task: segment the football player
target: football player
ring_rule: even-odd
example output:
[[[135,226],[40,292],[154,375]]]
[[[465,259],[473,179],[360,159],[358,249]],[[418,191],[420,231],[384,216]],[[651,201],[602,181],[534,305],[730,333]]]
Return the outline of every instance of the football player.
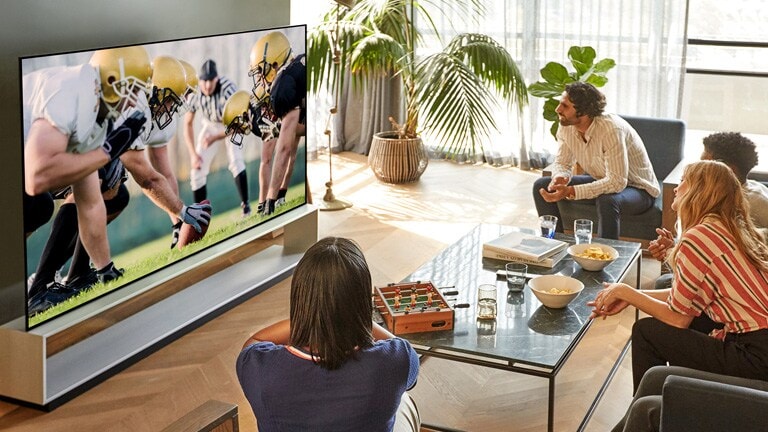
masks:
[[[128,204],[129,196],[123,182],[124,164],[147,196],[170,215],[193,226],[200,233],[202,224],[208,224],[210,217],[210,205],[183,205],[164,177],[152,168],[143,153],[145,139],[139,137],[133,141],[129,149],[99,172],[102,192],[107,214],[107,223],[115,219]],[[64,192],[65,201],[55,219],[52,231],[31,284],[30,293],[36,293],[54,281],[55,272],[72,256],[66,287],[67,294],[73,295],[100,281],[105,282],[120,276],[123,271],[112,267],[113,277],[105,278],[90,267],[90,257],[77,236],[78,220],[71,215],[77,213],[75,207],[70,205],[72,196]],[[150,142],[162,139],[162,134],[155,132],[164,130],[171,124],[187,90],[187,83],[183,66],[175,58],[160,56],[153,60],[153,72],[151,80],[151,93],[147,105],[150,112],[150,124],[146,127],[151,130],[146,140]],[[30,313],[46,309],[52,303],[39,295],[30,305]],[[137,110],[146,104],[138,104]]]
[[[273,31],[260,38],[253,46],[250,53],[250,75],[254,80],[253,93],[257,101],[262,93],[268,98],[270,110],[279,121],[279,133],[276,138],[274,160],[269,181],[262,183],[262,188],[269,186],[266,195],[266,199],[262,213],[268,215],[274,212],[275,207],[283,204],[293,169],[300,138],[306,134],[306,63],[304,54],[294,57],[290,43],[284,34],[278,31]],[[262,163],[268,163],[271,159],[262,157]],[[268,166],[265,171],[270,171]]]
[[[189,102],[197,91],[198,83],[197,75],[192,65],[181,59],[177,59],[184,69],[186,88],[178,94],[179,102],[175,107],[175,113],[157,117],[164,119],[153,128],[147,143],[149,160],[153,167],[166,178],[175,195],[179,197],[178,181],[170,163],[168,148],[168,143],[175,138],[179,117],[188,110]],[[178,242],[182,221],[174,215],[171,215],[172,233],[171,250],[175,247]],[[163,85],[156,78],[162,81],[163,77],[153,77],[153,86],[167,88],[175,92],[180,91],[178,83]],[[160,124],[170,121],[166,127],[160,128]]]
[[[151,75],[150,60],[144,47],[127,47],[95,51],[88,64],[69,67],[54,67],[37,70],[23,76],[25,169],[25,191],[24,198],[25,232],[29,235],[49,220],[53,211],[51,191],[71,186],[73,201],[77,207],[76,216],[79,228],[79,234],[97,269],[98,277],[106,281],[121,276],[111,260],[106,231],[106,209],[101,194],[98,169],[123,154],[143,129],[146,118],[142,110],[137,110],[125,119],[119,127],[113,127],[114,120],[139,104],[142,97],[146,98],[147,83]],[[74,293],[56,284],[29,291],[28,303],[56,304]]]
[[[190,182],[195,202],[201,202],[207,198],[207,191],[206,184],[211,164],[216,154],[219,145],[226,136],[225,128],[222,124],[223,109],[226,102],[237,90],[235,84],[226,77],[218,74],[216,63],[212,60],[206,60],[202,66],[198,78],[198,93],[193,96],[184,120],[184,137],[189,151],[191,164]],[[226,145],[226,151],[229,162],[228,168],[232,175],[241,200],[242,217],[248,217],[251,212],[245,163],[242,148]],[[195,114],[199,111],[203,113],[202,127],[195,142],[194,136],[194,122]]]

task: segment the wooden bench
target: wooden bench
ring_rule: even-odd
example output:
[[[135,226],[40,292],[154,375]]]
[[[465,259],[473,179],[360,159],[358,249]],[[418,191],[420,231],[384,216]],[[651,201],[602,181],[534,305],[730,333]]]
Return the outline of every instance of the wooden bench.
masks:
[[[162,430],[162,432],[239,432],[238,413],[237,405],[216,400],[209,400],[204,403],[177,420]]]

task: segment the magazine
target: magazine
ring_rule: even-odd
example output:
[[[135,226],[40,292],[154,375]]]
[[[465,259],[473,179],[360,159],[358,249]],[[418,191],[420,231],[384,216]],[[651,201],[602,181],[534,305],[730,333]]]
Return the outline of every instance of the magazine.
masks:
[[[511,257],[526,259],[536,262],[540,261],[566,248],[569,244],[559,240],[542,237],[526,233],[514,231],[505,234],[495,239],[483,244],[483,253],[490,251],[507,255]]]
[[[490,259],[508,262],[516,262],[548,268],[553,268],[558,263],[567,255],[567,249],[563,249],[550,256],[538,261],[515,256],[505,253],[483,248],[482,255],[484,259]]]

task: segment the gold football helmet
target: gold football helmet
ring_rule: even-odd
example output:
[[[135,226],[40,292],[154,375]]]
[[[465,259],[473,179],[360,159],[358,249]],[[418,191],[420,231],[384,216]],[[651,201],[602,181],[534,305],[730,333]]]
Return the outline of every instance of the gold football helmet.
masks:
[[[251,132],[250,103],[250,96],[248,92],[244,90],[239,90],[230,97],[225,104],[222,117],[222,122],[226,127],[226,134],[230,136],[230,141],[239,147],[242,146],[243,137]]]
[[[270,85],[274,79],[277,72],[281,67],[288,63],[292,55],[292,51],[290,43],[285,35],[278,31],[274,31],[267,34],[259,39],[253,46],[250,53],[250,67],[249,76],[253,77],[255,86],[258,84],[256,79],[263,80],[266,85]]]
[[[152,88],[149,100],[149,106],[153,120],[159,129],[163,129],[171,123],[174,115],[182,105],[183,101],[183,96],[187,89],[187,82],[185,69],[181,63],[173,57],[161,55],[154,58],[152,62]]]
[[[183,97],[186,99],[191,95],[197,93],[198,89],[198,78],[194,68],[190,63],[184,60],[178,59],[184,68],[186,76],[187,87]]]
[[[141,99],[139,95],[142,91],[146,97],[149,91],[149,82],[152,74],[152,70],[149,56],[145,48],[141,46],[132,46],[127,47],[99,50],[92,55],[89,63],[98,70],[101,83],[101,99],[105,102],[110,114],[115,118],[128,107],[135,106],[140,109],[137,105]]]

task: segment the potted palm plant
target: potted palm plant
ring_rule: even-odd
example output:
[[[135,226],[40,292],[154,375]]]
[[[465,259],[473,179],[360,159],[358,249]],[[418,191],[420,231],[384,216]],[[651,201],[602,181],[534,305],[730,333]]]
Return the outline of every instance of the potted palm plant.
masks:
[[[309,32],[307,53],[308,87],[311,92],[340,85],[349,76],[353,89],[360,88],[373,77],[392,76],[400,81],[404,99],[405,115],[400,121],[390,117],[394,130],[375,133],[369,154],[369,164],[378,178],[386,182],[401,183],[417,180],[428,164],[420,133],[426,130],[442,144],[438,147],[449,157],[460,151],[472,154],[482,147],[482,142],[497,125],[492,114],[498,105],[497,96],[520,112],[527,103],[527,89],[523,78],[515,62],[506,49],[488,36],[476,33],[459,34],[443,47],[442,51],[421,58],[415,54],[423,38],[415,20],[438,34],[429,10],[436,14],[459,8],[467,15],[478,15],[484,11],[484,2],[477,0],[360,0],[351,7],[336,6],[325,16],[324,20]]]

